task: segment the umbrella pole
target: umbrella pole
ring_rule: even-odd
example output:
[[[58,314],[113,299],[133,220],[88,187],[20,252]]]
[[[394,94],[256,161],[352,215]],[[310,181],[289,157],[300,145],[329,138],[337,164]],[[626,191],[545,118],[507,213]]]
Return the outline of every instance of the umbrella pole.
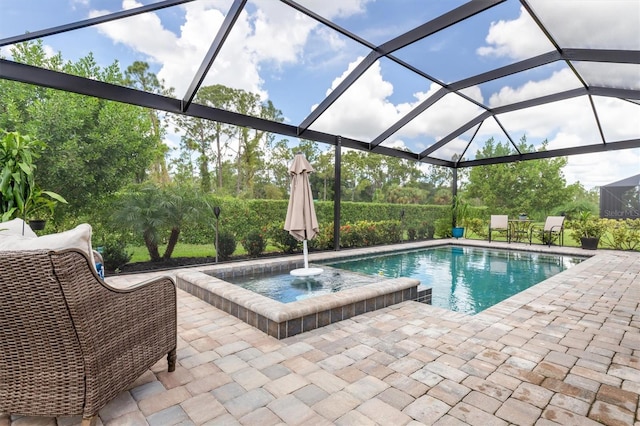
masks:
[[[308,269],[308,256],[307,239],[303,240],[303,248],[304,264],[304,268],[307,269]]]

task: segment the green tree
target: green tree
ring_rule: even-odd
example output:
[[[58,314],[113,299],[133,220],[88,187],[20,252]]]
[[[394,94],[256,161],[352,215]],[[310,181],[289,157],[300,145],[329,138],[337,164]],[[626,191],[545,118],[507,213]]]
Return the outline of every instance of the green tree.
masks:
[[[252,198],[255,193],[254,189],[257,175],[264,170],[264,148],[272,143],[275,136],[265,131],[240,127],[237,130],[237,170],[236,195]],[[283,121],[282,113],[273,105],[271,101],[261,102],[259,95],[239,90],[234,95],[235,111],[243,114],[255,116],[273,121]]]
[[[358,193],[358,189],[362,189],[366,185],[361,182],[366,179],[365,170],[364,153],[358,151],[350,150],[342,154],[342,180],[341,184],[343,188],[342,192],[343,196],[351,201],[361,201],[361,198]]]
[[[317,142],[302,139],[298,145],[290,148],[288,139],[277,139],[267,143],[269,154],[265,162],[265,170],[264,181],[259,185],[268,188],[274,186],[269,191],[270,195],[264,198],[281,198],[288,193],[290,184],[289,169],[294,157],[297,152],[301,152],[310,163],[314,169],[314,173],[310,175],[310,182],[313,194],[320,194],[318,171],[318,164],[322,154]],[[267,193],[263,189],[260,193]],[[275,191],[276,187],[280,191]]]
[[[386,198],[385,192],[391,189],[400,186],[417,187],[422,173],[415,162],[389,157],[374,153],[349,150],[342,155],[342,171],[345,196],[349,197],[351,201],[365,201],[382,200]],[[330,175],[334,174],[331,170]]]
[[[256,196],[255,183],[264,183],[266,174],[264,170],[264,149],[274,140],[274,135],[260,130],[234,126],[192,117],[176,117],[177,130],[185,132],[182,140],[180,158],[175,162],[184,177],[194,161],[192,153],[197,153],[195,160],[202,189],[206,192],[212,191],[210,164],[215,163],[217,191],[228,192],[229,179],[235,179],[235,185],[231,192],[246,197]],[[200,104],[276,121],[283,121],[282,114],[270,101],[262,102],[259,95],[242,90],[230,88],[220,85],[202,87],[196,96],[195,101]],[[229,169],[231,157],[233,160],[233,168]]]
[[[169,151],[169,147],[162,141],[166,133],[166,117],[161,116],[159,111],[150,109],[146,110],[152,125],[151,130],[151,137],[155,142],[156,145],[150,171],[151,178],[165,184],[169,183],[170,179],[166,162],[166,157]],[[166,88],[163,80],[159,80],[155,74],[149,71],[149,66],[146,62],[136,61],[125,70],[125,84],[130,87],[138,89],[146,92],[159,94],[166,96],[174,96],[174,92],[173,88]]]
[[[314,166],[316,172],[311,177],[314,181],[316,178],[319,182],[318,195],[324,202],[329,199],[333,199],[333,184],[335,180],[335,158],[333,149],[330,149],[320,154]]]
[[[213,187],[210,169],[210,164],[215,164],[215,177],[216,187],[219,191],[223,186],[223,164],[225,155],[230,142],[235,133],[235,127],[218,122],[195,117],[177,116],[175,120],[178,129],[184,132],[181,149],[185,160],[193,161],[188,152],[197,152],[198,156],[195,161],[198,168],[201,189],[205,192],[211,192]],[[226,110],[233,110],[236,91],[223,85],[214,85],[201,87],[195,98],[195,103]]]
[[[389,190],[385,201],[390,203],[403,204],[418,204],[424,202],[424,193],[419,189],[414,187],[400,186],[395,186]]]
[[[478,198],[492,212],[503,212],[514,216],[523,211],[532,217],[542,219],[567,200],[571,193],[566,187],[566,183],[562,170],[568,161],[563,156],[558,158],[534,160],[484,166],[473,167],[469,174],[469,181],[466,188],[468,197]],[[515,150],[511,149],[508,143],[502,144],[490,138],[476,155],[476,158],[496,157],[515,154]],[[524,136],[518,145],[519,152],[534,152],[534,145],[528,145]],[[546,142],[542,145],[541,150],[546,150]]]
[[[567,197],[564,203],[556,208],[553,213],[556,215],[564,215],[570,220],[578,218],[581,212],[589,212],[595,215],[599,215],[599,188],[593,188],[590,190],[586,190],[580,182],[575,182],[567,187]]]
[[[143,108],[61,91],[31,86],[16,82],[1,80],[3,95],[0,99],[0,122],[7,123],[7,130],[28,134],[46,143],[47,147],[37,160],[38,180],[53,191],[63,196],[70,204],[56,210],[56,216],[78,217],[100,208],[106,208],[112,195],[127,184],[144,180],[157,148],[157,138],[153,134],[153,125],[149,113]],[[99,67],[91,54],[76,61],[64,63],[60,54],[47,58],[41,41],[18,44],[12,48],[13,56],[16,61],[44,67],[111,83],[125,85],[125,80],[117,62],[105,68]]]
[[[278,139],[273,141],[268,147],[269,151],[269,156],[266,162],[266,171],[267,169],[266,179],[276,187],[279,188],[282,193],[287,193],[289,189],[289,174],[288,170],[292,160],[295,149],[289,148],[289,139]]]

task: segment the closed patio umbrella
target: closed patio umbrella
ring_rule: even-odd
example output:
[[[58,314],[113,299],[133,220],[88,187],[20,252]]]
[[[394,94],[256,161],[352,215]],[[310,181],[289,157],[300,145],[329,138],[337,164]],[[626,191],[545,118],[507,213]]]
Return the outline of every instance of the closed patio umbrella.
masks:
[[[308,267],[308,257],[307,240],[314,238],[319,230],[309,179],[309,174],[314,170],[302,153],[297,153],[289,169],[291,180],[290,198],[287,211],[284,228],[295,238],[299,241],[303,241],[304,265],[304,269],[298,269],[290,272],[294,275],[316,275],[321,273],[322,269]]]

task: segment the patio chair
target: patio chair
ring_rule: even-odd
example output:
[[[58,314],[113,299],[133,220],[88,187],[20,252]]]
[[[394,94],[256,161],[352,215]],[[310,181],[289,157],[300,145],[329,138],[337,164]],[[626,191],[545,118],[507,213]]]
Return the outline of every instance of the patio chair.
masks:
[[[492,240],[492,232],[496,231],[499,232],[506,232],[506,237],[508,242],[511,242],[511,230],[509,224],[508,215],[490,215],[489,234],[489,242],[493,241]]]
[[[87,254],[79,249],[67,249],[58,251],[42,250],[0,251],[0,413],[34,416],[82,416],[82,425],[94,425],[99,410],[128,387],[142,374],[167,354],[169,372],[175,371],[177,331],[176,304],[176,288],[171,278],[165,277],[147,281],[126,289],[113,288],[99,278]]]
[[[560,246],[563,246],[564,238],[564,224],[565,216],[547,216],[543,227],[536,226],[532,226],[529,237],[529,244],[532,244],[532,239],[534,234],[540,237],[543,244],[545,243],[549,246],[551,245],[554,236],[559,236]]]

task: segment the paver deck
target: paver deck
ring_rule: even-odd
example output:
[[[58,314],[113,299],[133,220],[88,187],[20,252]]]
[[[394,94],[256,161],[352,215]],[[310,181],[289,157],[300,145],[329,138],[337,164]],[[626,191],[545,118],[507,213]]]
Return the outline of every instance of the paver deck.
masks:
[[[166,360],[161,360],[101,411],[98,424],[111,425],[375,425],[581,425],[640,425],[640,253],[599,250],[595,256],[477,315],[468,316],[415,302],[405,302],[280,341],[178,289],[178,364],[175,373],[166,373]],[[0,416],[0,425],[78,425],[80,417],[41,418]],[[140,281],[148,276],[136,275],[110,278],[113,285],[126,285],[127,281]]]

